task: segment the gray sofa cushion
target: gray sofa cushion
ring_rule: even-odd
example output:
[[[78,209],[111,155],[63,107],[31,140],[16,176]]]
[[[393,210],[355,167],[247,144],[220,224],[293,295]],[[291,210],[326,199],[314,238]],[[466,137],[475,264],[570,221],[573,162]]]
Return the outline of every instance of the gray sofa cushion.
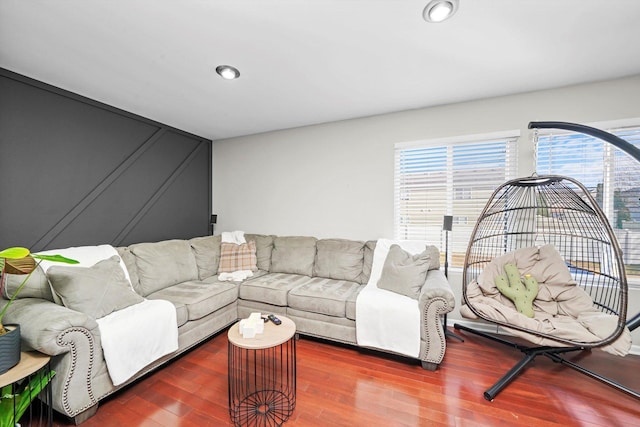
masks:
[[[155,243],[142,243],[128,246],[135,257],[139,280],[139,284],[136,290],[139,294],[145,296],[162,289],[187,281],[198,280],[198,269],[195,257],[187,240],[167,240]]]
[[[429,254],[430,258],[430,263],[429,270],[440,269],[440,252],[439,248],[433,245],[427,245],[426,249]]]
[[[243,282],[240,286],[239,295],[241,299],[255,301],[280,306],[287,306],[287,295],[290,290],[308,280],[308,276],[283,273],[269,273],[258,277],[254,277]]]
[[[255,240],[256,246],[257,266],[259,270],[269,271],[270,270],[274,236],[269,235],[251,234],[245,234],[245,239],[247,242],[251,240]]]
[[[359,281],[362,284],[367,284],[369,280],[371,272],[373,261],[373,256],[377,242],[378,241],[366,241],[364,249],[364,256],[363,269],[362,274]]]
[[[318,277],[314,277],[295,287],[289,292],[288,301],[288,306],[293,309],[323,314],[338,317],[346,317],[346,303],[352,294],[358,290],[361,285],[355,282]]]
[[[180,327],[186,324],[189,320],[189,315],[188,310],[186,304],[181,302],[171,301],[176,309],[176,318],[177,326]],[[147,296],[147,299],[158,299],[169,300],[162,296],[162,292],[165,290],[161,290],[156,293],[160,296],[156,297]]]
[[[364,242],[341,239],[321,239],[316,242],[316,255],[314,267],[314,276],[329,278],[338,280],[359,281],[363,269],[364,251]]]
[[[360,285],[349,297],[346,302],[345,314],[346,318],[356,321],[356,302],[358,294],[362,291],[366,285]]]
[[[127,280],[120,264],[120,258],[114,255],[113,257],[103,260],[90,267],[82,267],[52,266],[48,269],[47,274],[54,290],[67,308],[84,313],[96,319],[101,318],[113,312],[142,302],[143,298],[132,290]]]
[[[392,244],[384,263],[380,278],[377,283],[378,288],[387,290],[416,299],[418,299],[421,289],[425,282],[427,273],[431,264],[431,259],[430,250],[426,248],[423,252],[413,255],[409,253],[396,244]]]
[[[133,255],[128,247],[116,247],[118,253],[125,265],[127,269],[129,276],[130,281],[133,288],[136,292],[139,288],[139,280],[137,271],[137,267],[135,261],[135,256]]]
[[[19,293],[15,298],[39,298],[53,301],[53,297],[48,279],[40,266],[38,266],[31,274]],[[5,298],[10,299],[15,293],[20,286],[27,277],[27,275],[12,274],[6,273],[4,286],[2,289],[2,293]]]
[[[219,264],[221,240],[220,234],[215,236],[206,236],[193,238],[188,241],[193,251],[198,269],[199,280],[203,280],[209,277],[216,275],[218,270]]]
[[[238,292],[237,285],[229,282],[220,282],[215,277],[211,277],[204,281],[189,281],[165,288],[149,295],[148,299],[163,299],[172,302],[176,307],[179,313],[179,307],[186,307],[187,316],[187,320],[197,320],[237,300]]]
[[[313,237],[289,236],[283,237],[275,237],[273,243],[273,247],[270,272],[296,274],[312,276],[316,252],[316,243],[317,239]]]

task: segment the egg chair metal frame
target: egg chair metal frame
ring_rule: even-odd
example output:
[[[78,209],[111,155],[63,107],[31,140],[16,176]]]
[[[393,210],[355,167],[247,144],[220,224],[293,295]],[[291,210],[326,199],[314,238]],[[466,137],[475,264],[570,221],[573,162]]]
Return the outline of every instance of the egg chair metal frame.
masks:
[[[524,356],[491,387],[484,392],[485,399],[491,401],[537,357],[542,355],[639,399],[640,393],[562,357],[566,353],[585,351],[611,344],[627,329],[633,331],[640,323],[640,313],[627,322],[628,286],[621,251],[611,225],[594,198],[582,184],[574,179],[558,175],[533,176],[508,181],[495,190],[476,223],[467,249],[462,279],[464,304],[479,318],[511,330],[535,345],[519,344],[501,336],[490,334],[456,323],[454,329],[469,332],[521,351]],[[559,252],[576,284],[591,297],[595,308],[615,320],[615,328],[607,335],[596,340],[584,341],[529,328],[503,320],[488,317],[475,307],[467,292],[468,285],[477,279],[492,260],[521,248],[542,246],[551,245]],[[640,162],[640,150],[623,140],[605,132],[617,139],[612,143],[600,130],[580,125],[561,122],[531,122],[529,128],[556,128],[577,131],[604,139],[622,149]]]

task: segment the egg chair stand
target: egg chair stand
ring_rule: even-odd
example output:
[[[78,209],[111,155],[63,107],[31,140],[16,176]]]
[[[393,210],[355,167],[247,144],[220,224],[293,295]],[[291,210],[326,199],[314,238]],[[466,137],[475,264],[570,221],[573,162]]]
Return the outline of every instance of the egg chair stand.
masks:
[[[455,329],[469,332],[521,351],[524,357],[483,394],[487,400],[492,400],[537,357],[543,355],[637,398],[639,393],[564,358],[563,354],[601,347],[615,354],[622,354],[625,341],[630,347],[630,333],[626,323],[628,289],[621,252],[611,226],[595,200],[584,186],[571,178],[555,175],[535,176],[508,181],[493,193],[475,225],[466,254],[463,272],[463,316],[488,321],[533,344],[527,346],[459,324],[454,325]],[[528,317],[516,310],[513,303],[495,288],[500,274],[510,263],[522,277],[533,277],[541,284],[534,302],[536,311]],[[592,334],[600,325],[607,325]]]
[[[455,323],[454,329],[465,331],[488,339],[506,346],[515,348],[523,353],[522,359],[518,362],[494,384],[483,393],[484,398],[489,401],[493,401],[495,397],[523,371],[536,357],[541,355],[547,357],[553,361],[569,367],[579,372],[628,394],[640,400],[640,393],[628,387],[579,365],[563,357],[562,354],[579,351],[589,351],[589,349],[584,347],[568,347],[564,348],[548,346],[531,347],[523,345],[462,325]]]

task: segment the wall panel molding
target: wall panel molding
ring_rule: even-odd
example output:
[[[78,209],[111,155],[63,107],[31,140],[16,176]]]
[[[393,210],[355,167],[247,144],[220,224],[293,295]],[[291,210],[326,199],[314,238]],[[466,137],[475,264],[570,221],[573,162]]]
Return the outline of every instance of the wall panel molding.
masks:
[[[211,209],[211,141],[171,127],[28,78],[0,68],[0,180],[4,188],[0,193],[0,246],[27,246],[35,251],[54,248],[108,243],[114,246],[173,238],[189,238],[207,234]]]
[[[144,205],[136,214],[132,220],[126,225],[114,240],[114,245],[121,245],[125,244],[127,236],[134,230],[137,224],[145,218],[145,214],[152,209],[155,204],[164,197],[167,190],[173,186],[177,178],[182,175],[186,168],[192,167],[196,156],[206,156],[209,154],[206,143],[201,142],[167,179],[157,191],[151,195],[149,199]]]

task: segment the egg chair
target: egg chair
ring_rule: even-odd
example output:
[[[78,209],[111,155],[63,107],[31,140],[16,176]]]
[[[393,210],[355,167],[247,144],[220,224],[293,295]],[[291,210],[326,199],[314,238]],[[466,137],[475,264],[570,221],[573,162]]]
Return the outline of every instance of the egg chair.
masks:
[[[621,356],[627,354],[631,346],[630,330],[638,326],[638,315],[627,322],[628,286],[621,251],[611,225],[590,192],[578,181],[564,175],[535,175],[511,180],[497,188],[487,203],[473,230],[467,250],[463,270],[463,304],[460,310],[463,317],[483,320],[499,326],[512,335],[526,340],[527,345],[456,323],[453,328],[472,333],[519,350],[524,356],[491,387],[484,392],[485,399],[492,400],[537,357],[542,355],[638,398],[640,393],[566,359],[564,353],[587,351],[596,348]],[[556,128],[563,123],[552,122]]]

